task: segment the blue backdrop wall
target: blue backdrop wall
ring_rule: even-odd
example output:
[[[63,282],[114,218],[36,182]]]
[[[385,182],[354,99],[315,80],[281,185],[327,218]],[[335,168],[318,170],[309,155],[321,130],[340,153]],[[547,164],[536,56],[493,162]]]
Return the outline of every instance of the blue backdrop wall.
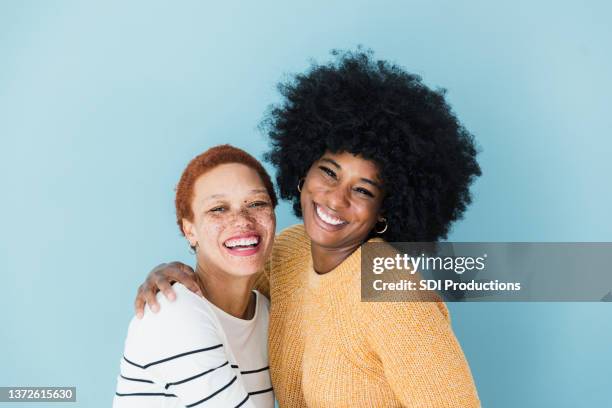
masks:
[[[288,74],[305,70],[311,58],[326,62],[331,48],[371,47],[379,58],[389,59],[422,76],[428,85],[447,88],[449,102],[482,147],[483,176],[474,186],[474,203],[448,239],[461,241],[612,241],[611,141],[612,71],[610,3],[603,1],[383,1],[290,2],[158,2],[5,1],[0,4],[0,272],[0,385],[76,385],[79,402],[66,406],[110,406],[135,289],[154,265],[166,260],[192,260],[174,222],[173,189],[188,159],[212,145],[228,141],[259,156],[266,150],[266,139],[256,128],[267,106],[279,99],[274,85]],[[484,407],[608,406],[612,352],[612,310],[609,304],[487,304],[450,304],[454,327],[468,357]],[[278,208],[279,229],[296,222],[285,203]]]

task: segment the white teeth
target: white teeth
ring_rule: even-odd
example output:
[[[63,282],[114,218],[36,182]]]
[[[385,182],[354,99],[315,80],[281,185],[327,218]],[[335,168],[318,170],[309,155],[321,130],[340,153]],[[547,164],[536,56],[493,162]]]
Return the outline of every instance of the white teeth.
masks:
[[[338,225],[346,223],[347,222],[341,219],[330,215],[323,211],[323,210],[319,205],[315,205],[318,216],[325,222],[332,225]]]
[[[227,241],[226,241],[224,245],[229,248],[231,248],[239,246],[244,246],[255,245],[259,243],[259,237],[254,236],[252,237],[235,239],[231,239]]]

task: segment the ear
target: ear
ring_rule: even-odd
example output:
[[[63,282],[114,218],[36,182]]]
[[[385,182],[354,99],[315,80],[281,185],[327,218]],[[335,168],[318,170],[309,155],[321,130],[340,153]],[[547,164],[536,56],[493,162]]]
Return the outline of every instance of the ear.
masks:
[[[190,245],[190,246],[195,247],[197,243],[197,236],[195,232],[195,227],[194,223],[193,223],[187,219],[183,218],[182,221],[182,226],[183,232]]]

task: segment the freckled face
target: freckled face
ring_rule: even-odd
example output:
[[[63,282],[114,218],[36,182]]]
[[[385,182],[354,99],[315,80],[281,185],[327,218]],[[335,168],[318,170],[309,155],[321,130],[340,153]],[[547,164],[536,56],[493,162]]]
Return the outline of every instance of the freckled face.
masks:
[[[302,188],[301,203],[304,224],[307,233],[313,242],[323,247],[340,249],[354,247],[364,242],[379,219],[382,200],[384,194],[377,165],[373,162],[347,152],[337,153],[327,152],[312,165],[307,174]]]
[[[219,270],[233,275],[244,276],[251,275],[261,270],[271,250],[275,231],[275,216],[270,197],[261,179],[255,170],[241,164],[232,163],[220,165],[200,176],[196,181],[194,187],[194,196],[192,204],[193,220],[183,219],[183,228],[190,245],[198,247],[197,252],[198,264],[205,268]]]

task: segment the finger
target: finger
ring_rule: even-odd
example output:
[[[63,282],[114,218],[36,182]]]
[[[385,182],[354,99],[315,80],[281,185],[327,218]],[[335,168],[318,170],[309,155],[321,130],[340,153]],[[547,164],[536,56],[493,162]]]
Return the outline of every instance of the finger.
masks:
[[[189,266],[184,264],[179,264],[179,267],[182,273],[182,278],[183,276],[184,281],[180,282],[190,290],[195,293],[202,295],[200,288],[195,278],[195,273],[193,269]]]
[[[182,284],[190,290],[196,293],[201,294],[200,289],[195,279],[195,273],[191,267],[187,265],[177,262],[173,262],[165,266],[163,270],[157,271],[156,273],[160,279],[170,279],[174,281],[178,282]]]
[[[203,295],[199,286],[195,281],[194,279],[192,282],[193,283],[185,284],[185,285],[188,289],[194,293],[199,294],[197,295],[203,296]]]
[[[177,263],[178,268],[189,275],[193,274],[195,273],[194,269],[190,266],[182,263]]]
[[[135,301],[134,307],[135,307],[136,316],[139,320],[140,319],[142,318],[144,314],[145,300],[144,296],[142,295],[142,291],[141,287],[139,287]]]
[[[143,294],[145,298],[146,303],[148,304],[151,311],[155,313],[159,312],[159,305],[157,301],[155,293],[156,293],[151,287],[147,287],[143,289]]]
[[[152,271],[148,280],[154,292],[161,291],[168,300],[172,301],[176,299],[176,295],[172,286],[175,281],[179,281],[186,280],[176,263],[170,264],[161,264]]]
[[[193,269],[193,268],[180,262],[172,262],[166,265],[166,266],[169,272],[175,274],[175,275],[193,277],[191,276],[195,273]]]
[[[180,281],[184,279],[182,270],[179,262],[171,262],[173,263],[163,264],[158,266],[150,273],[149,278],[154,285],[163,280],[171,282]]]
[[[156,284],[159,289],[163,294],[169,301],[174,301],[176,297],[175,293],[170,282],[166,279],[157,279]]]

